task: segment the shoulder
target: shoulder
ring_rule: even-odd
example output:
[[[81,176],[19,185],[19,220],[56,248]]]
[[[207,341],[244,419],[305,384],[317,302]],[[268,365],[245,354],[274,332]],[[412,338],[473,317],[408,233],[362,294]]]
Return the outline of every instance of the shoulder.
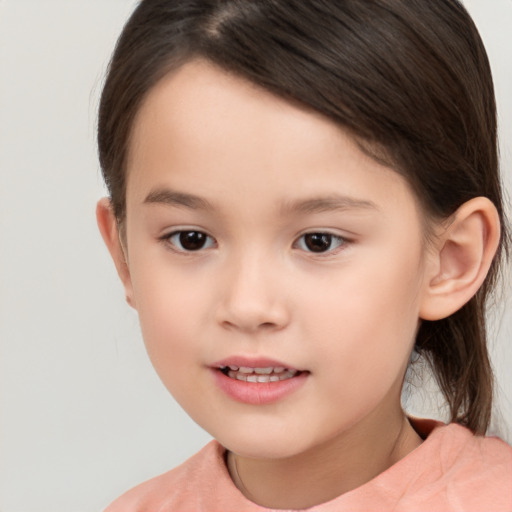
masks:
[[[452,424],[437,428],[439,437],[438,444],[440,455],[446,454],[449,460],[455,464],[466,465],[475,465],[475,469],[496,471],[498,469],[512,478],[512,447],[502,440],[494,436],[481,436],[475,435],[465,427],[455,424]]]
[[[470,430],[463,426],[454,423],[446,424],[433,420],[427,420],[411,419],[411,423],[420,436],[427,439],[424,444],[431,448],[430,453],[437,455],[447,463],[463,462],[468,463],[477,460],[481,463],[487,463],[493,466],[497,464],[503,464],[505,468],[512,470],[512,447],[501,439],[495,436],[481,436],[473,434]]]
[[[504,441],[496,437],[477,436],[464,427],[456,424],[442,425],[438,424],[429,434],[422,451],[422,466],[419,472],[423,477],[419,479],[422,484],[422,492],[425,498],[429,495],[437,504],[437,500],[445,505],[464,510],[512,511],[512,448]]]
[[[114,501],[104,512],[139,512],[146,511],[157,512],[165,510],[195,510],[200,509],[199,503],[208,499],[208,489],[212,487],[214,482],[224,476],[225,468],[223,461],[224,451],[223,447],[215,441],[212,441],[201,450],[179,466],[168,472],[151,479],[133,488]]]

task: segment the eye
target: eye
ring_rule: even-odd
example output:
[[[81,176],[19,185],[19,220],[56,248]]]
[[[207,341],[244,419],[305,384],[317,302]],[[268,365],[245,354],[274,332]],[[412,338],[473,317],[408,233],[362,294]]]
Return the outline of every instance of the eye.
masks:
[[[183,230],[181,231],[177,231],[165,236],[164,240],[168,241],[176,250],[183,252],[191,252],[198,251],[215,246],[215,242],[213,238],[203,232],[194,230]]]
[[[298,240],[296,244],[299,249],[309,252],[322,253],[333,251],[347,242],[340,236],[328,233],[316,232],[318,233],[308,233],[301,236]]]

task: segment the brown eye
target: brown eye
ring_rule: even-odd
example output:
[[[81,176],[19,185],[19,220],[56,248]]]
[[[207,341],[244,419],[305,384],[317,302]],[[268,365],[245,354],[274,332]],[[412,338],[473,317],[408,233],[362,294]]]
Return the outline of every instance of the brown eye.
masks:
[[[309,233],[304,235],[299,239],[298,244],[299,248],[308,252],[321,253],[331,251],[341,246],[344,242],[343,238],[329,233],[322,233]]]
[[[189,252],[198,251],[202,249],[208,248],[214,245],[214,242],[212,238],[201,231],[190,230],[188,231],[178,231],[171,234],[168,238],[169,242],[178,250],[184,252]]]

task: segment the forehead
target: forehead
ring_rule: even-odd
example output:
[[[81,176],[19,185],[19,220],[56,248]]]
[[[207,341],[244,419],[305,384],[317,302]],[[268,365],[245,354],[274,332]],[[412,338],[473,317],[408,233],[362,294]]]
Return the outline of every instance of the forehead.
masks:
[[[170,147],[200,146],[201,150],[220,153],[229,145],[231,150],[246,156],[251,148],[257,153],[258,147],[275,147],[274,153],[258,154],[258,161],[266,155],[269,160],[280,155],[303,157],[308,153],[327,149],[340,135],[339,127],[314,111],[282,99],[242,78],[234,76],[204,60],[195,60],[187,63],[165,77],[150,91],[135,119],[130,156],[149,148],[147,142],[164,143]],[[151,131],[151,141],[145,136]]]
[[[352,137],[336,124],[318,113],[282,99],[241,78],[229,74],[206,61],[192,61],[165,77],[150,91],[135,120],[128,160],[128,200],[142,201],[156,188],[170,187],[181,192],[190,192],[191,186],[197,194],[213,200],[229,191],[240,195],[252,190],[254,198],[262,198],[267,202],[292,202],[298,198],[330,195],[337,193],[364,201],[385,203],[393,196],[395,202],[402,196],[412,199],[412,195],[404,181],[397,173],[378,163],[363,152]]]

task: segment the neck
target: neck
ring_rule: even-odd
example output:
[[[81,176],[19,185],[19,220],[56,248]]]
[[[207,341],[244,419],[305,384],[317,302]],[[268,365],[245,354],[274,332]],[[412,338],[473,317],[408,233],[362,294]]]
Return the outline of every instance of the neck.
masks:
[[[334,439],[303,453],[284,459],[261,459],[245,458],[229,452],[227,457],[229,471],[235,484],[248,499],[264,507],[278,509],[303,509],[329,501],[369,481],[387,469],[421,444],[421,440],[409,423],[402,411],[393,421],[378,421],[373,424],[358,425]]]

